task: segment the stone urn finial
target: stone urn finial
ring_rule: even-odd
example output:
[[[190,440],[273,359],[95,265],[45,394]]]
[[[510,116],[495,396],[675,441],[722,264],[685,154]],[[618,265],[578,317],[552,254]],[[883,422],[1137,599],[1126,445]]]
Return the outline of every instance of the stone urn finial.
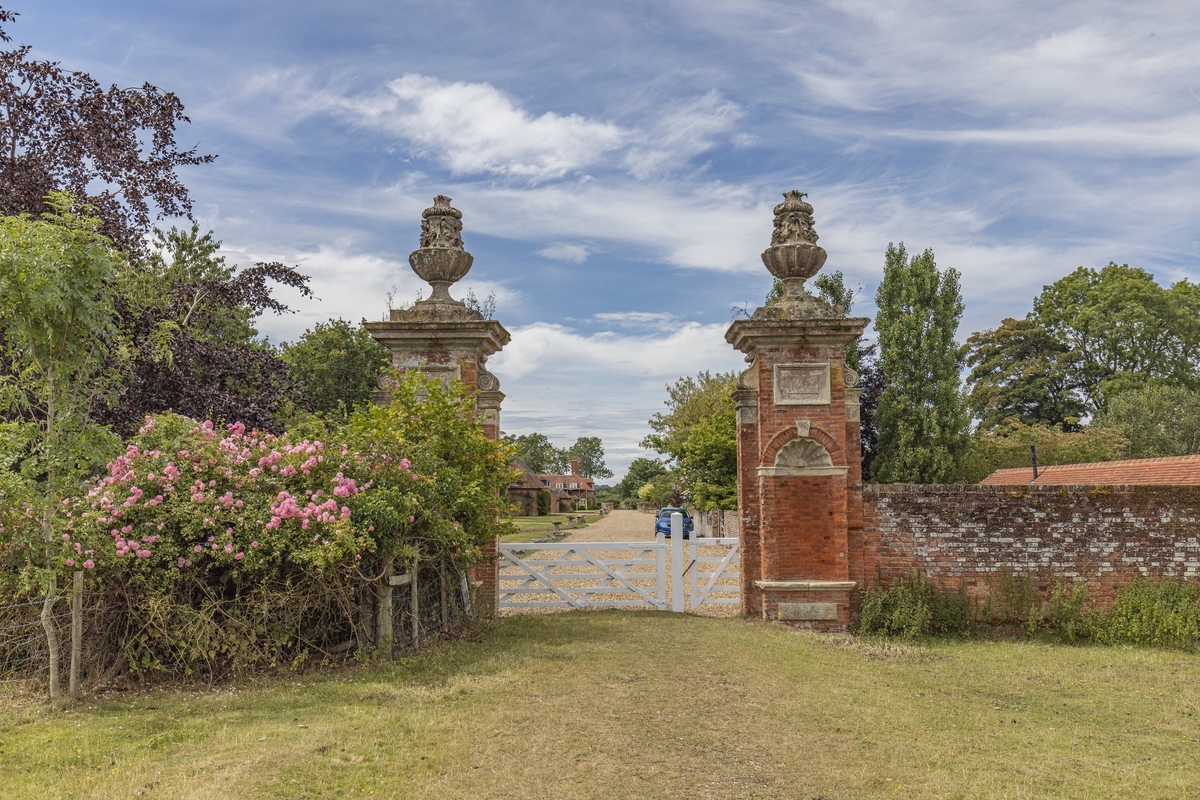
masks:
[[[804,201],[805,193],[793,190],[784,193],[784,202],[774,208],[774,229],[771,240],[771,246],[761,254],[763,262],[770,272],[786,284],[785,300],[807,296],[803,283],[818,272],[827,258],[827,252],[817,245],[818,236],[813,226],[812,205]]]
[[[440,303],[458,303],[448,293],[449,286],[466,275],[473,262],[473,256],[463,249],[461,212],[450,205],[451,198],[441,195],[434,197],[434,205],[422,212],[420,248],[411,253],[409,259],[411,267],[418,276],[429,283],[433,293],[427,302]]]

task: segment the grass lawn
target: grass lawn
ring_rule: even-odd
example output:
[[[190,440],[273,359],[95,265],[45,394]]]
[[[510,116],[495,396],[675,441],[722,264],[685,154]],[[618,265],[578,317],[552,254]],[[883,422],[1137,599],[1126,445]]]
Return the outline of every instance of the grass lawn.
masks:
[[[89,702],[66,712],[12,700],[0,700],[0,794],[6,797],[331,798],[370,796],[393,798],[910,798],[1195,797],[1200,790],[1200,656],[1175,652],[976,641],[900,647],[802,633],[759,623],[647,612],[578,612],[504,619],[472,640],[456,642],[399,663],[249,682],[214,690],[161,691]]]
[[[567,530],[568,514],[552,514],[541,516],[516,516],[511,519],[520,530],[520,533],[502,537],[501,542],[531,542],[535,539],[544,537],[553,531],[553,522],[559,522],[562,529]],[[585,514],[584,521],[582,527],[586,527],[588,523],[598,518],[596,512],[576,512],[570,516]]]

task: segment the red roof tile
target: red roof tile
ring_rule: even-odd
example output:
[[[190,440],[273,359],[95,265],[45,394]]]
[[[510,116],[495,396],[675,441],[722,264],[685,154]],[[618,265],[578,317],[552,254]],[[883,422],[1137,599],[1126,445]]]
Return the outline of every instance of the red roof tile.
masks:
[[[979,483],[983,485],[1125,485],[1136,484],[1173,485],[1200,485],[1200,455],[1183,456],[1046,466],[1039,467],[1038,479],[1034,482],[1031,467],[997,470]]]

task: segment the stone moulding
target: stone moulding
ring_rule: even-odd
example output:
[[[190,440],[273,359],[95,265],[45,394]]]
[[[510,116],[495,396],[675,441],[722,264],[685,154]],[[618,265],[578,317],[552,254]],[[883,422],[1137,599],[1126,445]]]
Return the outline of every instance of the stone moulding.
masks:
[[[762,477],[809,477],[832,476],[844,476],[848,474],[848,467],[842,466],[830,466],[826,467],[757,467],[757,474]]]
[[[857,585],[856,581],[802,580],[785,581],[763,580],[756,580],[753,585],[762,590],[772,592],[812,592],[849,591],[854,589]]]

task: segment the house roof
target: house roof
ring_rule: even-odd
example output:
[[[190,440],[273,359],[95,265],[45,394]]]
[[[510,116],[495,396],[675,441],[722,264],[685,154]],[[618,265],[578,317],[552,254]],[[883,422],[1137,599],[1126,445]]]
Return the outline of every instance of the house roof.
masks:
[[[1033,480],[1031,467],[997,470],[982,481],[980,485],[1119,485],[1142,484],[1169,485],[1200,485],[1200,455],[1182,456],[1059,465],[1039,467],[1037,481]]]

